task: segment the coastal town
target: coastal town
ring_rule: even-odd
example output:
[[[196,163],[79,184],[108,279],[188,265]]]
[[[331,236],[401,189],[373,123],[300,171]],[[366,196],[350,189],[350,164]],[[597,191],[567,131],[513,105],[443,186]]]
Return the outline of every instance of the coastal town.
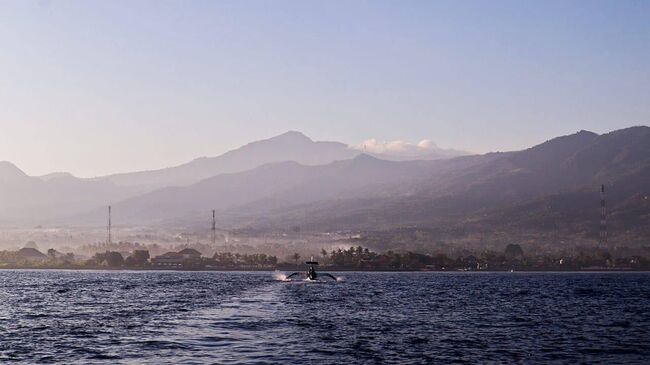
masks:
[[[457,256],[449,256],[443,253],[427,254],[412,252],[395,252],[391,250],[382,253],[378,253],[361,246],[333,249],[329,251],[323,248],[315,255],[323,265],[330,270],[383,271],[583,271],[615,271],[646,270],[650,269],[650,260],[643,256],[615,256],[604,250],[594,250],[582,252],[574,256],[543,254],[526,254],[519,244],[508,244],[503,252],[488,250],[477,252],[464,250]],[[77,256],[72,252],[61,252],[52,248],[42,253],[34,242],[29,242],[26,246],[16,251],[0,251],[0,269],[116,269],[151,270],[290,270],[299,266],[306,257],[296,252],[280,260],[277,256],[260,253],[246,253],[218,251],[208,257],[195,248],[189,247],[152,256],[147,245],[135,245],[136,249],[129,251],[108,250],[96,253],[90,257]]]

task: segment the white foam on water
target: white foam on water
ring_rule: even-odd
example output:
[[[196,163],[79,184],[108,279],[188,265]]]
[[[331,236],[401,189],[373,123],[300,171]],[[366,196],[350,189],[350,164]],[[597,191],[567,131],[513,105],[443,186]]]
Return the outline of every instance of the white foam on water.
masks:
[[[274,270],[273,276],[274,280],[281,281],[291,281],[288,277],[287,279],[287,275],[277,270],[275,272]]]

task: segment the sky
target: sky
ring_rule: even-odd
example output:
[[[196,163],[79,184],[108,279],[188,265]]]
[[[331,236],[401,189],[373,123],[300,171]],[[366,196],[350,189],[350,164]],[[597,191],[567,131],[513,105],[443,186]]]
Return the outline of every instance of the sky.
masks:
[[[498,1],[360,1],[119,1],[0,0],[0,160],[9,160],[32,176],[63,170],[85,177],[171,166],[202,156],[215,156],[249,142],[296,129],[316,140],[334,140],[358,146],[364,140],[419,142],[427,139],[442,147],[481,152],[521,149],[554,137],[584,129],[602,133],[632,125],[650,125],[650,1]]]

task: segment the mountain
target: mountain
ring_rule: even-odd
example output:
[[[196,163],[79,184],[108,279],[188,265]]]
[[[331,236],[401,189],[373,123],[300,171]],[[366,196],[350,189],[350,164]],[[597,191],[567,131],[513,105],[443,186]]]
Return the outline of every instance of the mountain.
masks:
[[[272,216],[273,220],[259,216],[257,223],[272,226],[292,224],[318,230],[341,229],[392,229],[403,227],[435,229],[440,239],[446,236],[494,238],[498,234],[511,239],[539,235],[550,241],[562,237],[572,237],[594,241],[598,236],[599,204],[599,190],[601,183],[606,186],[612,235],[628,242],[647,243],[650,233],[650,127],[633,127],[601,135],[583,131],[551,140],[523,151],[463,157],[429,164],[426,178],[413,181],[408,186],[416,186],[415,190],[398,187],[392,195],[383,199],[330,201],[322,201],[309,206],[283,210]]]
[[[335,161],[350,159],[364,153],[362,150],[352,148],[345,144],[337,142],[331,142],[313,141],[302,133],[294,131],[290,131],[275,137],[251,143],[216,157],[203,157],[179,166],[156,170],[112,175],[102,178],[121,186],[139,186],[151,189],[170,186],[186,186],[220,174],[240,172],[256,168],[268,163],[291,161],[310,166],[327,164]],[[464,153],[459,151],[438,149],[436,148],[414,153],[407,156],[384,154],[374,154],[379,158],[389,160],[440,159],[458,155]]]
[[[0,161],[0,183],[5,184],[19,184],[28,180],[29,178],[25,173],[13,164],[7,161]]]
[[[4,223],[26,223],[30,224],[64,216],[78,214],[101,205],[105,205],[112,201],[119,201],[139,192],[131,188],[119,187],[107,181],[98,181],[87,179],[80,179],[68,174],[57,174],[44,177],[30,177],[10,162],[0,162],[0,220]]]
[[[165,169],[112,175],[90,179],[82,179],[65,172],[58,172],[38,177],[29,176],[9,162],[0,162],[0,222],[23,222],[27,224],[40,223],[50,220],[62,223],[75,223],[75,217],[84,212],[111,204],[132,197],[148,193],[158,189],[169,188],[167,192],[173,191],[172,187],[191,185],[218,175],[236,173],[254,169],[266,164],[291,161],[308,166],[322,165],[359,156],[362,152],[337,142],[316,142],[299,132],[291,131],[269,139],[253,142],[217,157],[200,158],[179,166]],[[423,156],[427,158],[437,158],[434,156]]]
[[[532,229],[537,223],[540,228],[548,226],[544,221],[561,219],[588,236],[594,233],[591,225],[588,232],[584,230],[598,213],[598,192],[601,183],[606,185],[613,201],[625,202],[627,208],[647,215],[646,206],[639,203],[639,197],[650,195],[650,127],[635,127],[602,135],[584,131],[556,138],[522,151],[458,157],[452,159],[428,161],[385,161],[367,155],[319,166],[308,166],[293,162],[268,164],[245,172],[219,175],[188,186],[167,188],[130,199],[115,205],[115,212],[125,222],[146,223],[203,221],[212,209],[217,209],[220,225],[233,228],[246,227],[280,229],[295,225],[316,231],[355,229],[392,229],[400,227],[438,227],[463,232],[487,230],[497,226],[507,230]],[[615,211],[624,205],[612,204],[615,214],[624,218],[624,211]],[[97,211],[95,219],[101,220],[104,212]]]
[[[364,195],[363,188],[374,187],[368,193],[376,194],[382,185],[411,180],[420,173],[424,161],[396,162],[382,160],[366,155],[359,155],[353,159],[338,161],[326,165],[308,166],[293,162],[272,163],[245,172],[219,175],[188,186],[164,188],[115,204],[113,208],[117,216],[125,222],[138,223],[148,223],[185,216],[191,214],[205,214],[213,209],[217,209],[224,213],[235,207],[260,214],[265,210],[344,197]],[[91,215],[93,221],[102,221],[105,212],[98,210]]]
[[[115,184],[123,186],[138,186],[157,187],[189,185],[219,174],[240,172],[252,169],[268,163],[292,161],[307,165],[317,165],[354,157],[359,152],[348,148],[346,144],[335,142],[315,142],[300,132],[291,131],[269,139],[253,142],[219,156],[215,157],[203,157],[179,166],[156,170],[122,174],[111,175],[104,178]]]
[[[76,178],[70,173],[66,172],[56,172],[48,174],[44,175],[38,177],[44,181],[48,181],[56,179],[72,178]]]
[[[600,135],[586,131],[556,138],[524,150],[432,160],[392,161],[365,154],[336,142],[314,142],[300,133],[292,132],[267,140],[255,142],[216,158],[200,159],[176,168],[97,179],[80,179],[68,174],[54,174],[43,177],[30,177],[8,162],[0,163],[0,220],[32,222],[50,218],[62,223],[104,224],[106,203],[113,202],[114,223],[129,224],[198,226],[216,208],[219,227],[235,229],[265,229],[282,230],[295,225],[311,231],[352,230],[374,231],[389,235],[387,242],[397,239],[392,235],[430,241],[537,240],[548,242],[564,239],[593,241],[598,238],[599,189],[601,184],[606,185],[612,237],[631,242],[647,242],[650,233],[650,128],[641,125]],[[163,181],[174,181],[178,185],[142,191],[144,185],[155,186]],[[195,182],[191,181],[208,174],[214,174]],[[411,232],[429,232],[424,235]]]

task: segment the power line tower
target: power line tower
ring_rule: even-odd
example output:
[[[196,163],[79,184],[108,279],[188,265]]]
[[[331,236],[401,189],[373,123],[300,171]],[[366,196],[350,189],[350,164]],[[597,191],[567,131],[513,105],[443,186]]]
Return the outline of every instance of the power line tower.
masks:
[[[107,241],[110,245],[112,242],[112,234],[111,230],[112,230],[111,211],[111,207],[109,204],[108,209],[108,227],[107,225],[108,239]]]
[[[216,245],[216,224],[215,211],[213,208],[212,213],[212,225],[211,229],[212,233],[212,244],[213,246]]]
[[[607,216],[606,206],[605,185],[602,183],[600,192],[601,204],[600,232],[600,236],[599,243],[602,249],[607,245]]]

